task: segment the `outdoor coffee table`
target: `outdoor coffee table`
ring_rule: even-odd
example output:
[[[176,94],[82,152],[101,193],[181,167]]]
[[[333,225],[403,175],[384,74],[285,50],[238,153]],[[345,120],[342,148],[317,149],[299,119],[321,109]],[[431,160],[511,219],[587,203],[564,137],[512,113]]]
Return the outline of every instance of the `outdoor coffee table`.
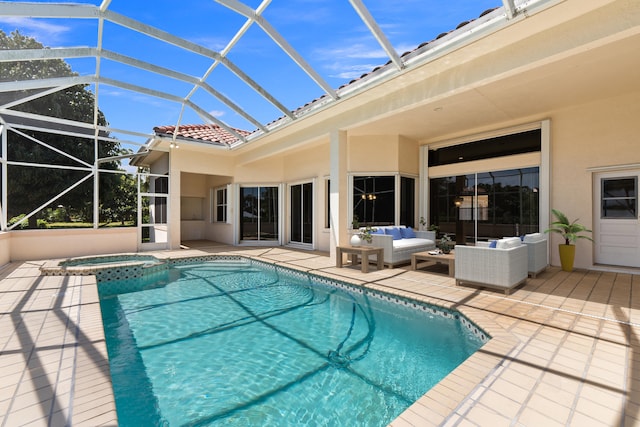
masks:
[[[359,256],[361,259],[361,271],[364,273],[368,273],[369,269],[369,255],[376,254],[377,268],[380,271],[383,267],[383,248],[368,246],[336,246],[336,267],[343,268],[342,255],[348,253],[351,265],[357,264]]]
[[[426,261],[445,264],[444,263],[448,264],[448,270],[449,276],[453,277],[455,273],[455,256],[453,251],[448,254],[440,253],[434,254],[433,251],[425,251],[411,254],[411,270],[417,270],[419,261]]]

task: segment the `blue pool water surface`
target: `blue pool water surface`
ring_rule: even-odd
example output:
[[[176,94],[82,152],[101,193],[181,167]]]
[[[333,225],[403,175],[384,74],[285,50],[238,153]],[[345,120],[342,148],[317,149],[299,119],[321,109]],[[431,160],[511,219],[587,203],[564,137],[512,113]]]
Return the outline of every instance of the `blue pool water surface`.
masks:
[[[236,425],[241,426],[385,426],[482,345],[482,341],[451,315],[443,316],[421,306],[417,309],[384,300],[373,295],[332,286],[301,274],[253,263],[223,261],[173,267],[153,280],[143,279],[98,284],[119,421],[121,426],[169,425],[178,426]]]

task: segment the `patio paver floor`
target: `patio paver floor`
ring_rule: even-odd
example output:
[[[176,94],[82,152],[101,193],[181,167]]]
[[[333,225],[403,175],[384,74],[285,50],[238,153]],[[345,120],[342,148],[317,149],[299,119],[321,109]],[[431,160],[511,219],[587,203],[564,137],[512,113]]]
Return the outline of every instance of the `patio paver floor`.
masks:
[[[640,298],[640,274],[587,271],[565,272],[552,266],[508,296],[496,291],[456,286],[453,278],[424,271],[410,271],[410,266],[363,273],[357,268],[337,268],[327,254],[278,248],[238,248],[203,242],[192,242],[189,248],[178,251],[162,252],[162,256],[195,256],[214,253],[243,255],[355,283],[359,285],[458,309],[495,337],[394,421],[392,426],[623,426],[640,425]],[[0,426],[65,426],[92,426],[117,424],[96,286],[94,276],[40,276],[39,266],[44,262],[11,263],[0,271]]]

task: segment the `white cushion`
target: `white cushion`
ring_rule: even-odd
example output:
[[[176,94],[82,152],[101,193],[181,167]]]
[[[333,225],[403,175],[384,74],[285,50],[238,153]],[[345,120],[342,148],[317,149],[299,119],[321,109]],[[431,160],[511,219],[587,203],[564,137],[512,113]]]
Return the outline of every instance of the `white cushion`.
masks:
[[[523,241],[526,243],[532,243],[540,241],[545,240],[544,235],[541,233],[533,233],[529,234],[525,234]]]
[[[415,238],[410,239],[405,239],[393,240],[393,249],[399,249],[415,247],[425,245],[433,244],[433,242],[427,239]]]
[[[498,239],[496,246],[497,249],[508,249],[516,247],[521,245],[522,243],[521,239],[518,237],[510,237],[508,238]]]

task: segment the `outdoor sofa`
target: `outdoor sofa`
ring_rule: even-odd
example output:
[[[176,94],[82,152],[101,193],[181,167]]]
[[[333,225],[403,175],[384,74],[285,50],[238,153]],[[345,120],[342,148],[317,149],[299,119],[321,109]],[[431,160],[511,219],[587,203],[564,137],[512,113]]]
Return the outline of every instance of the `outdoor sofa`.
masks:
[[[362,242],[363,244],[383,248],[383,258],[384,264],[390,268],[400,264],[405,264],[410,262],[413,253],[436,249],[436,237],[434,231],[421,231],[403,226],[374,226],[375,231],[372,235],[372,239],[371,243]]]

